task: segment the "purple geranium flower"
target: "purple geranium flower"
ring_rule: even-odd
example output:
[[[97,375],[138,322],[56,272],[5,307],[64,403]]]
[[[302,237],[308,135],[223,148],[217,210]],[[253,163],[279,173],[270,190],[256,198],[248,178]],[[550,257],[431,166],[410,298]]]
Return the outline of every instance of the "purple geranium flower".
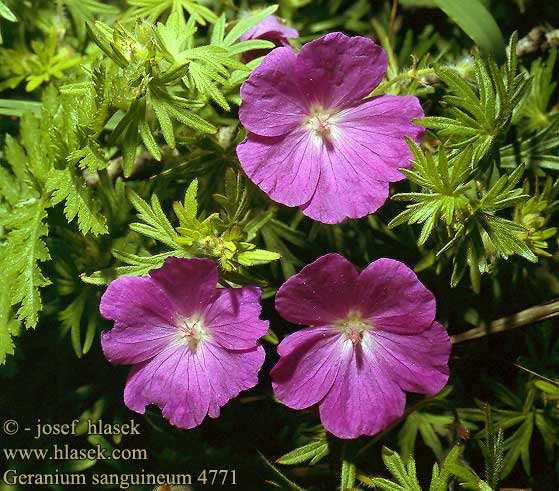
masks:
[[[294,28],[288,27],[279,21],[277,17],[273,15],[269,15],[262,20],[258,24],[247,31],[240,37],[240,41],[245,41],[253,39],[259,39],[271,41],[277,46],[290,46],[288,38],[298,38],[300,33]],[[269,52],[269,50],[253,50],[242,54],[242,61],[246,63]]]
[[[260,319],[260,289],[256,287],[233,288],[217,288],[218,274],[215,264],[210,259],[192,259],[168,258],[160,269],[152,270],[147,277],[121,277],[111,283],[101,299],[100,311],[104,317],[115,321],[113,330],[102,334],[102,348],[107,359],[114,364],[134,364],[127,381],[124,396],[125,403],[131,410],[144,414],[146,404],[157,404],[166,418],[175,426],[188,429],[199,425],[207,414],[214,419],[219,416],[220,408],[240,392],[256,385],[265,354],[257,340],[267,332],[268,322]]]
[[[383,49],[365,37],[347,37],[341,33],[332,33],[304,45],[298,54],[288,47],[277,48],[270,52],[241,88],[242,103],[239,114],[241,122],[249,131],[247,137],[236,149],[242,166],[249,178],[274,200],[289,206],[300,206],[305,215],[325,223],[339,223],[346,217],[357,218],[372,213],[382,205],[388,196],[389,183],[405,178],[398,168],[410,166],[411,153],[404,139],[406,135],[418,143],[425,130],[412,124],[413,118],[422,118],[424,113],[416,97],[387,95],[364,99],[383,79],[387,66],[387,57]]]
[[[449,338],[443,327],[435,321],[435,300],[433,294],[422,285],[413,271],[399,261],[383,258],[372,263],[360,273],[347,259],[337,254],[327,254],[305,267],[282,286],[276,295],[276,308],[279,314],[290,322],[312,326],[289,335],[277,346],[281,359],[272,371],[273,387],[278,399],[291,408],[302,409],[318,404],[322,423],[328,431],[341,438],[354,438],[379,432],[404,413],[405,391],[435,394],[443,388],[448,378],[448,362],[451,346]]]

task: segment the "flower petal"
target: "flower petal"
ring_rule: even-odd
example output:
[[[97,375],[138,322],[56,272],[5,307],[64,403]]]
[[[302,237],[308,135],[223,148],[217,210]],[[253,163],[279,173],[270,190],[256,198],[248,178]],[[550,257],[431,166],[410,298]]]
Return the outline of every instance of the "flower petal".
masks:
[[[358,272],[351,262],[339,254],[328,254],[319,258],[312,263],[306,266],[297,274],[288,279],[280,288],[276,295],[275,303],[276,309],[283,318],[293,323],[305,325],[325,325],[345,317],[354,303],[356,281],[358,276]]]
[[[345,340],[342,363],[332,387],[325,398],[320,404],[320,415],[322,423],[328,431],[340,438],[347,439],[357,438],[362,435],[372,435],[381,431],[403,414],[405,405],[405,395],[395,382],[384,374],[376,361],[370,345],[370,336],[366,333],[363,337],[362,342],[354,347],[350,340]]]
[[[109,362],[116,364],[133,364],[142,362],[151,358],[163,350],[172,340],[177,333],[176,328],[172,327],[155,325],[147,327],[143,326],[127,326],[119,323],[115,323],[115,327],[110,331],[101,333],[101,342],[103,353]]]
[[[449,337],[442,325],[434,321],[431,327],[419,334],[409,335],[404,335],[386,331],[374,330],[370,331],[373,349],[376,357],[385,373],[404,390],[432,395],[438,393],[448,381],[449,372],[448,361],[451,350],[451,345]]]
[[[273,15],[270,15],[266,17],[256,25],[247,31],[240,37],[240,41],[245,41],[251,39],[265,39],[273,41],[277,40],[282,41],[287,38],[295,38],[299,37],[299,33],[295,28],[291,28],[280,22],[277,17]]]
[[[108,360],[113,363],[126,364],[138,363],[150,358],[163,349],[177,332],[173,323],[175,315],[175,307],[162,289],[157,286],[150,277],[125,277],[114,280],[109,286],[101,298],[100,311],[105,318],[115,320],[115,326],[111,331],[102,333],[101,338],[103,352]]]
[[[370,319],[374,328],[402,334],[410,334],[419,333],[429,328],[435,319],[436,305],[434,296],[419,280],[414,272],[404,264],[392,259],[382,258],[375,261],[362,271],[357,282],[356,290],[362,315]]]
[[[269,325],[268,321],[260,320],[261,307],[260,303],[261,291],[259,287],[244,287],[242,288],[226,288],[218,290],[217,297],[204,313],[204,322],[211,333],[213,339],[220,345],[225,348],[237,350],[254,348],[259,338],[266,334]]]
[[[176,315],[189,316],[200,313],[211,303],[217,291],[218,274],[216,265],[212,260],[201,258],[186,258],[168,257],[161,268],[153,270],[149,273],[153,280],[175,304],[177,310]]]
[[[321,401],[330,389],[340,367],[341,355],[342,336],[331,328],[327,330],[323,327],[300,330],[284,339],[278,347],[278,352],[283,355],[271,371],[273,389],[278,399],[290,408],[301,409],[309,407]]]
[[[114,320],[126,325],[141,325],[145,326],[171,324],[173,317],[174,306],[163,290],[149,277],[139,277],[123,276],[111,282],[102,296],[100,304],[100,312],[104,318]]]
[[[174,345],[167,348],[151,360],[134,366],[131,371],[126,384],[124,395],[125,404],[128,408],[141,414],[145,413],[145,406],[149,404],[156,404],[161,408],[163,416],[168,419],[174,425],[181,428],[189,429],[199,425],[203,420],[208,412],[212,393],[208,378],[198,351],[192,352],[187,345]]]
[[[413,157],[405,140],[406,136],[419,143],[425,131],[423,127],[412,124],[413,118],[423,118],[424,114],[417,98],[410,96],[400,96],[386,95],[365,101],[342,111],[336,115],[336,127],[338,134],[335,144],[339,150],[355,165],[368,169],[367,173],[378,180],[391,182],[400,180],[405,177],[398,169],[411,167],[409,160]]]
[[[298,206],[309,200],[315,192],[320,173],[321,161],[321,147],[317,147],[314,143],[312,135],[305,129],[300,128],[284,136],[269,138],[250,133],[244,141],[237,146],[237,155],[244,170],[248,177],[272,199],[288,206]]]
[[[344,153],[344,147],[334,143],[325,151],[319,180],[312,198],[301,207],[303,214],[322,223],[333,224],[342,222],[346,218],[360,218],[376,211],[387,199],[389,192],[389,186],[386,181],[377,180],[376,177],[381,174],[369,165],[365,165],[362,160],[353,160]]]
[[[212,395],[209,406],[209,416],[215,418],[219,416],[220,408],[242,391],[252,388],[258,384],[258,373],[264,362],[265,356],[265,349],[260,345],[255,346],[251,349],[240,351],[232,351],[213,344],[209,342],[204,344],[200,354],[210,385]]]
[[[301,94],[294,81],[294,70],[296,54],[290,47],[280,47],[271,51],[243,84],[240,91],[242,102],[239,112],[239,118],[241,122],[249,131],[262,136],[277,136],[284,135],[301,125],[307,113],[307,107]]]
[[[328,34],[304,45],[298,55],[295,65],[296,80],[308,100],[325,109],[333,109],[350,105],[360,100],[376,88],[386,73],[388,62],[386,54],[382,48],[369,39],[362,37],[349,37],[339,32]]]

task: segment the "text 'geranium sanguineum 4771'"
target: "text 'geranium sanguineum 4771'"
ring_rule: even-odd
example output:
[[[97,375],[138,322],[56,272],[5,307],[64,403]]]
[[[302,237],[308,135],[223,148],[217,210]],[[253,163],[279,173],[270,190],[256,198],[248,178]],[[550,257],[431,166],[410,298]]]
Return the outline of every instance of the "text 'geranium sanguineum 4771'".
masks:
[[[220,408],[242,391],[255,386],[266,354],[258,339],[267,332],[268,322],[259,319],[261,290],[256,287],[230,288],[217,288],[218,272],[214,262],[208,259],[168,258],[160,269],[152,270],[147,277],[121,277],[112,282],[102,297],[100,310],[104,318],[115,320],[113,329],[102,334],[102,348],[107,359],[112,363],[133,365],[124,390],[124,403],[132,410],[143,414],[147,404],[157,404],[162,410],[163,415],[175,426],[187,429],[199,425],[207,415],[213,418],[219,417]]]
[[[279,47],[269,53],[241,87],[242,102],[239,114],[240,120],[248,131],[247,138],[236,147],[239,160],[248,177],[274,200],[288,206],[298,206],[310,218],[329,224],[338,223],[347,218],[359,218],[376,211],[388,197],[390,183],[405,178],[399,169],[410,166],[411,153],[405,140],[406,136],[419,143],[425,130],[411,122],[416,118],[422,118],[424,114],[418,99],[413,96],[384,95],[366,98],[381,82],[387,70],[387,56],[382,48],[369,39],[362,37],[349,37],[341,33],[332,33],[308,43],[297,53],[290,47]]]
[[[436,395],[448,381],[448,362],[451,344],[445,329],[435,321],[435,297],[406,265],[395,260],[383,258],[373,262],[360,273],[347,259],[337,254],[327,254],[305,267],[282,286],[276,295],[276,309],[282,317],[292,323],[311,326],[288,335],[278,346],[280,360],[271,371],[274,391],[279,400],[293,409],[302,409],[318,404],[321,420],[326,429],[338,437],[347,439],[378,433],[404,413],[406,391]]]

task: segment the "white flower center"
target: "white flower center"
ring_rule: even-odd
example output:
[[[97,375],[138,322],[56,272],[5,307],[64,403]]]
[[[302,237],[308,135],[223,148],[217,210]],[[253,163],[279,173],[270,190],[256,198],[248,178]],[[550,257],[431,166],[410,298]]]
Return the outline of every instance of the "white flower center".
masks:
[[[336,123],[335,113],[321,108],[315,108],[310,110],[310,115],[305,119],[304,126],[312,131],[314,135],[323,140],[329,140],[334,136],[335,130],[335,121]]]
[[[346,339],[351,341],[354,346],[361,343],[364,333],[373,327],[371,323],[363,318],[361,314],[357,312],[351,312],[346,318],[336,322],[333,327],[343,333],[346,337]]]
[[[178,318],[175,323],[178,331],[176,338],[179,343],[184,344],[188,344],[191,349],[195,350],[201,342],[210,338],[207,328],[204,324],[202,316],[198,314],[196,314],[188,318]]]

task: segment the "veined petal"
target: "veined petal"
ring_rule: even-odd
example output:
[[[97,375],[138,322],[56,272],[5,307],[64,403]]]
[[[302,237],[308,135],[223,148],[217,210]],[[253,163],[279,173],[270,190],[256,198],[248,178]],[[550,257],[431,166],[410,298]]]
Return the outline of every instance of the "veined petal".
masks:
[[[129,364],[141,362],[152,357],[164,348],[177,332],[174,322],[175,314],[175,307],[161,288],[150,277],[121,277],[111,283],[101,298],[100,312],[106,318],[115,320],[115,326],[111,331],[102,333],[101,337],[102,349],[107,359],[112,363]]]
[[[126,326],[168,326],[172,325],[175,307],[166,294],[167,293],[149,277],[139,277],[123,276],[111,282],[102,296],[100,304],[101,315],[107,319],[114,320]]]
[[[177,427],[189,429],[199,425],[207,414],[214,418],[219,416],[220,408],[241,391],[255,386],[258,382],[258,372],[264,362],[265,354],[264,349],[259,345],[249,350],[231,351],[207,341],[193,351],[185,344],[175,344],[169,346],[152,359],[133,367],[128,378],[124,395],[125,403],[130,409],[143,414],[147,404],[155,404],[161,408],[163,416]]]
[[[384,330],[404,334],[410,334],[419,333],[429,328],[435,319],[436,309],[436,304],[434,296],[419,280],[414,272],[404,264],[392,259],[382,258],[375,261],[362,271],[357,281],[357,300],[362,315],[369,319],[375,329]]]
[[[349,37],[339,32],[334,32],[305,44],[300,51],[295,64],[296,83],[301,87],[303,93],[311,103],[327,109],[339,108],[351,105],[364,97],[374,90],[385,75],[388,63],[387,56],[383,49],[368,38],[360,37]]]
[[[389,192],[389,186],[387,181],[377,179],[379,174],[361,160],[352,160],[351,155],[344,153],[345,147],[337,144],[335,140],[330,146],[324,146],[325,150],[320,175],[315,193],[301,208],[303,213],[313,219],[328,224],[334,224],[342,222],[345,218],[360,218],[376,211],[387,199]]]
[[[306,266],[297,274],[288,279],[277,292],[275,301],[276,309],[281,316],[290,322],[305,325],[324,325],[344,318],[352,307],[355,296],[355,288],[358,272],[351,262],[339,254],[327,254]]]
[[[321,401],[329,391],[339,371],[342,358],[341,353],[343,345],[342,336],[333,330],[328,334],[322,327],[305,329],[289,336],[282,341],[278,348],[278,352],[290,353],[282,356],[271,372],[273,389],[278,399],[290,408],[301,409],[309,407]],[[290,340],[291,336],[295,336],[295,340]]]
[[[409,160],[413,157],[405,140],[406,136],[419,143],[425,131],[423,127],[413,124],[412,120],[416,118],[423,118],[424,114],[417,98],[412,96],[403,96],[385,95],[361,102],[352,107],[340,111],[336,116],[336,126],[338,133],[336,144],[348,159],[356,164],[369,169],[369,174],[377,179],[391,182],[403,179],[403,175],[398,169],[411,167]]]
[[[449,374],[448,361],[451,349],[450,338],[442,325],[434,321],[431,327],[419,334],[411,335],[404,335],[386,331],[374,330],[370,331],[372,349],[385,374],[400,386],[403,390],[432,395],[438,393],[447,383]]]
[[[188,316],[202,312],[213,300],[216,290],[218,279],[217,267],[212,260],[203,258],[194,258],[188,259],[173,257],[168,257],[161,268],[150,271],[150,275],[153,280],[165,293],[170,300],[174,303],[177,315]]]
[[[177,333],[177,329],[173,327],[156,325],[144,326],[127,326],[119,323],[115,323],[115,327],[110,331],[101,333],[101,342],[103,353],[109,362],[116,364],[133,364],[142,362],[151,358],[163,350],[172,342]]]
[[[215,300],[204,312],[204,322],[211,334],[213,340],[224,348],[238,350],[255,348],[259,338],[267,333],[269,322],[264,320],[260,320],[261,307],[260,303],[261,291],[259,287],[245,287],[241,288],[226,288],[218,290]]]
[[[211,390],[207,375],[200,360],[198,352],[191,351],[187,345],[182,344],[169,347],[150,360],[134,366],[131,371],[126,384],[124,395],[125,404],[132,410],[141,414],[145,413],[145,406],[149,404],[156,404],[161,408],[163,416],[176,426],[187,430],[200,424],[208,412],[210,401],[212,397]]]
[[[204,368],[207,374],[211,390],[211,396],[208,413],[210,417],[217,418],[220,412],[220,408],[242,391],[252,388],[258,384],[258,373],[264,362],[265,356],[264,348],[259,344],[248,350],[236,351],[228,350],[209,342],[202,347],[200,354]]]
[[[311,198],[316,189],[320,173],[322,154],[322,147],[315,144],[312,133],[304,128],[299,128],[283,136],[275,137],[265,137],[250,133],[244,141],[237,146],[237,154],[244,171],[250,179],[274,200],[288,206],[295,206],[302,205]]]
[[[243,84],[240,91],[242,102],[239,112],[239,118],[242,124],[251,132],[261,136],[277,136],[284,135],[301,125],[307,113],[307,105],[294,81],[294,68],[297,55],[290,47],[280,47],[271,51]]]
[[[396,383],[391,378],[386,377],[371,351],[370,336],[365,332],[361,343],[354,346],[349,340],[345,342],[343,353],[343,360],[333,384],[327,395],[320,404],[320,415],[322,423],[327,430],[339,438],[348,439],[356,438],[362,435],[372,435],[381,431],[403,414],[405,405],[405,395]]]

